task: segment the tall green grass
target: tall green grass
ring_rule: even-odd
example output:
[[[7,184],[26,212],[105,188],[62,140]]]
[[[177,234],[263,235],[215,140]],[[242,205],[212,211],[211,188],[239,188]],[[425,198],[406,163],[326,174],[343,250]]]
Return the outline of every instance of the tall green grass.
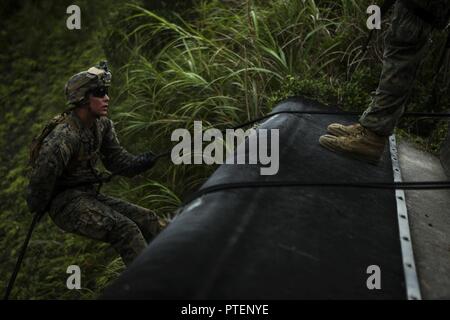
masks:
[[[162,151],[170,147],[170,137],[173,130],[180,128],[192,130],[194,120],[203,120],[204,129],[211,127],[222,129],[259,116],[270,111],[276,100],[292,93],[310,93],[314,96],[344,96],[341,91],[353,91],[359,85],[351,80],[350,69],[362,59],[358,55],[368,32],[364,30],[366,18],[364,1],[296,1],[279,0],[275,1],[237,1],[224,3],[220,1],[199,1],[189,15],[196,18],[187,22],[179,15],[170,20],[144,8],[134,5],[126,6],[130,13],[125,21],[131,27],[124,38],[124,46],[128,46],[131,59],[121,71],[126,81],[119,95],[123,102],[118,107],[117,120],[121,122],[122,134],[134,141],[148,137],[147,143],[155,150]],[[158,193],[141,199],[144,205],[157,209],[164,208],[165,215],[173,212],[185,194],[193,191],[215,168],[203,166],[178,166],[162,163],[142,181],[138,188],[147,194]],[[366,93],[358,104],[363,105],[368,101]]]

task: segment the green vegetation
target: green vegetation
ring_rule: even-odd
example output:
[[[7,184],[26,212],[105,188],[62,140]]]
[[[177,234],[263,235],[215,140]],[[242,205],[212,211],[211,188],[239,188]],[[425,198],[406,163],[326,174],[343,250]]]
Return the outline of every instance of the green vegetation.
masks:
[[[32,136],[39,131],[44,121],[64,108],[63,85],[71,75],[92,65],[105,57],[111,62],[113,71],[112,116],[118,127],[122,144],[134,153],[150,149],[159,153],[170,148],[170,133],[177,128],[192,128],[194,119],[218,128],[226,128],[269,112],[276,102],[291,95],[304,95],[351,110],[364,110],[370,100],[370,92],[375,89],[380,70],[381,34],[377,35],[366,57],[361,57],[360,50],[367,36],[365,10],[371,1],[340,0],[212,1],[180,1],[175,5],[168,1],[158,1],[150,7],[118,0],[114,1],[77,1],[82,11],[82,30],[70,31],[65,28],[65,8],[71,3],[64,1],[53,4],[45,2],[6,2],[4,14],[1,18],[0,87],[1,110],[0,137],[1,158],[0,169],[1,179],[0,264],[0,287],[5,286],[31,219],[25,204],[27,149]],[[47,216],[36,229],[12,296],[21,299],[81,299],[93,298],[124,269],[121,261],[109,246],[60,231]],[[152,171],[132,179],[119,178],[102,190],[106,193],[120,197],[155,210],[162,219],[170,218],[184,197],[198,187],[215,169],[210,166],[176,166],[161,160]],[[438,51],[434,47],[412,99],[411,110],[420,111],[426,100],[434,70],[432,65]],[[416,124],[405,121],[402,126],[404,132],[425,134],[423,145],[435,151],[445,132],[444,126],[417,129]],[[69,264],[79,264],[83,273],[82,281],[83,291],[70,291],[65,288],[66,269]],[[30,20],[37,21],[38,26],[30,27]]]

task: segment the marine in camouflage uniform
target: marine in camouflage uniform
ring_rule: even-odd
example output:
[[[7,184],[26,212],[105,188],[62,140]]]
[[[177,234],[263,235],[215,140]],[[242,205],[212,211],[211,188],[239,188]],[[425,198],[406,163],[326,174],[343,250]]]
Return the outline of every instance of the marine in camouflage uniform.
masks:
[[[154,163],[154,155],[150,152],[135,156],[126,151],[120,144],[112,121],[105,116],[97,117],[90,127],[77,115],[77,108],[87,108],[91,94],[94,90],[109,87],[110,72],[106,68],[95,67],[71,77],[66,87],[66,94],[73,110],[66,114],[63,121],[54,128],[44,140],[34,164],[28,189],[27,202],[32,212],[42,213],[48,210],[51,218],[61,229],[93,239],[110,243],[121,256],[125,264],[130,264],[140,253],[151,239],[160,231],[161,227],[155,214],[147,209],[97,192],[94,182],[98,181],[99,173],[94,167],[100,158],[105,168],[112,172],[118,172],[124,176],[132,177],[152,167]],[[102,99],[103,107],[107,106],[109,98],[104,90]]]
[[[337,124],[331,124],[328,128],[329,135],[322,136],[319,141],[323,146],[336,152],[344,153],[369,162],[378,162],[386,144],[386,137],[392,134],[399,119],[403,114],[412,91],[416,74],[421,62],[426,55],[431,34],[434,28],[443,29],[448,23],[450,11],[450,2],[446,0],[397,0],[394,9],[391,26],[386,35],[383,59],[383,68],[379,83],[371,104],[359,119],[359,124],[348,126]],[[425,22],[424,13],[429,19]]]

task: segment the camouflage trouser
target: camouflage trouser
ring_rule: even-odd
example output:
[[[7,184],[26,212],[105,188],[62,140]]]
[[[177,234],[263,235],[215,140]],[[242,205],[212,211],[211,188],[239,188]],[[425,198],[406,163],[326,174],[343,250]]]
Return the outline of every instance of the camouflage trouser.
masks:
[[[85,192],[64,204],[59,211],[50,210],[50,215],[57,226],[66,231],[88,237],[89,238],[110,243],[120,255],[127,266],[141,253],[151,239],[160,231],[161,227],[155,214],[147,209],[127,202],[122,200],[100,194],[96,195],[95,192]]]
[[[405,110],[406,104],[412,90],[417,70],[427,50],[429,38],[433,28],[407,9],[402,3],[397,1],[395,6],[392,20],[392,24],[385,38],[385,46],[383,58],[383,67],[379,85],[376,91],[371,104],[368,109],[364,112],[359,121],[362,125],[380,135],[386,136],[392,134],[395,127],[399,119]]]

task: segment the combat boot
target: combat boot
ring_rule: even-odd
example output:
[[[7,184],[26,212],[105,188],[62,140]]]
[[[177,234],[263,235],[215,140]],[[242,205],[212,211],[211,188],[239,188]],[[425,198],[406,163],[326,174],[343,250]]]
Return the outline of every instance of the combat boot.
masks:
[[[387,137],[381,136],[363,127],[362,128],[361,133],[354,135],[349,135],[337,137],[329,134],[321,136],[319,142],[322,146],[334,152],[342,154],[353,158],[371,163],[376,165],[380,160],[382,155],[387,141]]]
[[[327,128],[328,133],[329,133],[337,137],[346,136],[352,136],[356,135],[361,134],[364,129],[359,123],[357,123],[349,125],[345,125],[337,123],[331,123]]]

